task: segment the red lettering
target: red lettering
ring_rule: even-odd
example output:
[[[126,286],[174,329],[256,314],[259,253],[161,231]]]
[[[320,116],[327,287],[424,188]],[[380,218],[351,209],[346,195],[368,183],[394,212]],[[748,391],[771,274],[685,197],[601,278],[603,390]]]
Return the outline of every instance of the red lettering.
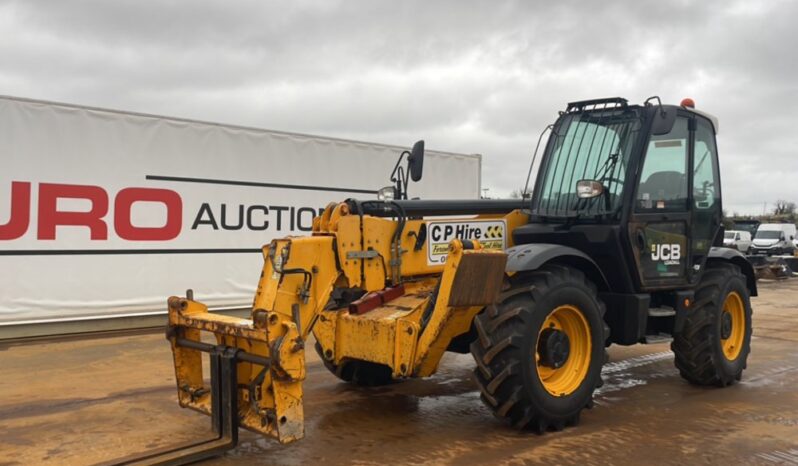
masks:
[[[164,241],[174,239],[180,234],[182,226],[182,201],[179,195],[174,191],[165,189],[145,188],[125,188],[116,195],[114,210],[114,227],[118,236],[123,239],[135,241]],[[164,227],[138,227],[133,225],[131,219],[131,207],[136,202],[158,202],[164,204],[167,209],[167,217]]]
[[[10,214],[8,222],[0,226],[0,240],[13,240],[19,238],[24,235],[28,228],[30,217],[30,208],[31,186],[30,182],[18,182],[14,181],[11,185],[11,191]]]
[[[40,183],[39,188],[38,213],[38,240],[55,240],[56,226],[84,226],[90,228],[90,240],[106,240],[108,236],[106,224],[102,218],[108,213],[108,198],[104,189],[97,186],[90,186],[58,184]],[[91,209],[86,212],[65,212],[57,210],[57,201],[59,199],[88,199],[91,203]]]

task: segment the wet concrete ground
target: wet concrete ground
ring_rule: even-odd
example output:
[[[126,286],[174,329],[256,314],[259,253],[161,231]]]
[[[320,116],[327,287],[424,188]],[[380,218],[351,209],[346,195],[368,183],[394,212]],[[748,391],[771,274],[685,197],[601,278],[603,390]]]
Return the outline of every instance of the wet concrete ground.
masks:
[[[202,464],[266,464],[270,465],[335,464],[798,464],[798,278],[784,282],[761,283],[761,296],[754,299],[754,336],[749,366],[741,383],[725,389],[699,388],[688,385],[677,375],[667,343],[610,348],[611,361],[604,368],[605,385],[596,393],[596,407],[584,413],[580,426],[542,436],[513,430],[494,418],[481,402],[469,378],[473,363],[469,355],[446,355],[439,373],[430,379],[412,380],[386,387],[366,389],[346,385],[327,373],[314,354],[309,354],[309,372],[305,387],[306,438],[287,447],[242,430],[240,446],[229,454]],[[31,464],[91,464],[199,438],[209,434],[209,419],[177,407],[170,350],[160,333],[0,347],[0,465]]]

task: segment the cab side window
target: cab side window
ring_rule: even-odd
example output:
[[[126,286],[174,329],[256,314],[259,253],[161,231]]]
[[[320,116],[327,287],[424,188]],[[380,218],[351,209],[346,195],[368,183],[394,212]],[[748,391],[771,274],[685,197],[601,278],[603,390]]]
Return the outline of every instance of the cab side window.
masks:
[[[636,196],[636,212],[686,211],[687,206],[687,177],[688,143],[689,135],[687,118],[677,117],[672,130],[668,134],[651,137],[647,148],[644,163]]]
[[[697,118],[697,124],[696,128],[693,170],[693,195],[695,207],[699,209],[710,209],[720,202],[720,195],[718,181],[717,157],[714,133],[710,123],[701,118]]]
[[[703,117],[696,117],[694,148],[692,168],[693,184],[692,193],[693,201],[693,253],[695,262],[700,261],[714,242],[721,216],[721,199],[717,154],[714,130],[710,122]]]

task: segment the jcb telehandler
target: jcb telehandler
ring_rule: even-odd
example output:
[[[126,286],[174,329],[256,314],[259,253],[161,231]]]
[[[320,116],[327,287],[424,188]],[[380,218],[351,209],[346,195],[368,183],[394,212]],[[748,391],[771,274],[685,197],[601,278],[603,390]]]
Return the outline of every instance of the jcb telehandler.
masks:
[[[752,268],[739,252],[722,247],[721,191],[716,144],[717,121],[685,99],[680,106],[665,105],[654,96],[641,105],[631,105],[623,98],[610,98],[570,103],[551,127],[531,194],[519,200],[406,200],[409,178],[417,182],[422,175],[423,141],[400,156],[391,179],[397,184],[381,191],[381,200],[349,200],[330,204],[314,222],[311,236],[278,238],[262,248],[265,260],[249,320],[211,313],[191,296],[170,298],[167,336],[172,345],[180,405],[211,415],[220,438],[216,444],[175,455],[178,461],[194,460],[236,444],[238,425],[286,443],[303,437],[302,383],[305,377],[305,350],[312,332],[323,364],[341,380],[367,386],[434,374],[445,351],[471,352],[475,360],[474,383],[488,409],[514,426],[542,432],[576,424],[583,409],[592,406],[592,394],[600,382],[608,344],[631,345],[670,335],[677,368],[685,379],[694,384],[724,386],[740,379],[748,357],[752,326],[750,298],[758,293]],[[211,353],[210,386],[203,378],[202,352]],[[213,344],[201,339],[202,332],[213,334]]]

